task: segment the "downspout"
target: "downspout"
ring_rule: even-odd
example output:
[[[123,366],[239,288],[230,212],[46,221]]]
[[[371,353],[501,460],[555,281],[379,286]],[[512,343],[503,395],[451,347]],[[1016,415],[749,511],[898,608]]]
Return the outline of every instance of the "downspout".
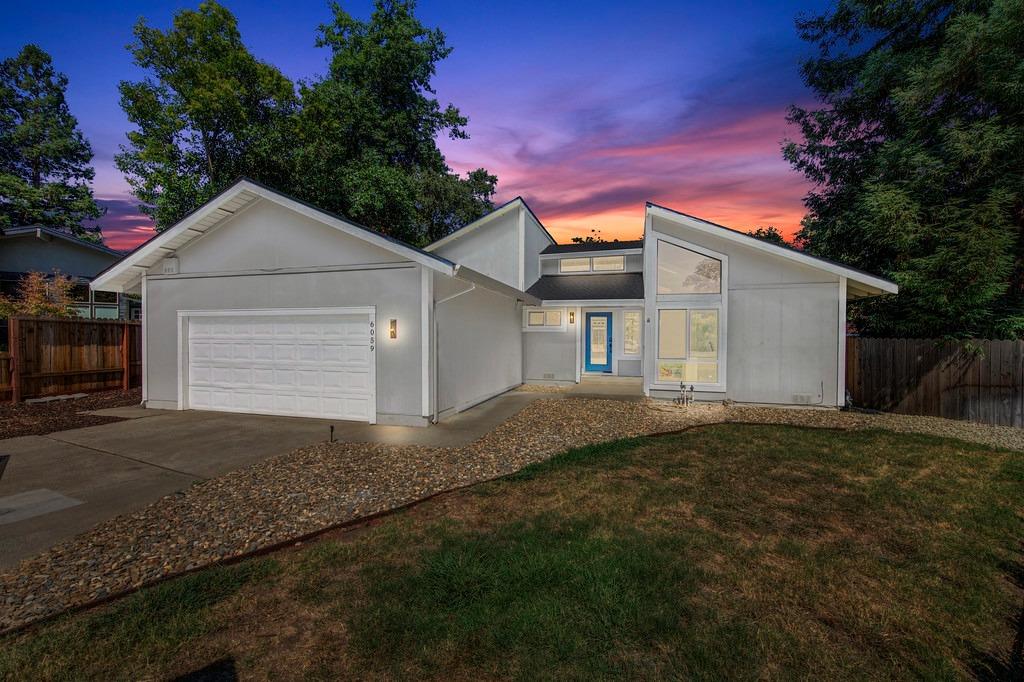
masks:
[[[438,421],[439,410],[438,405],[439,384],[438,367],[438,359],[439,349],[437,343],[437,310],[440,305],[473,291],[476,289],[476,284],[470,283],[468,288],[434,302],[433,307],[433,313],[431,323],[432,331],[431,376],[433,377],[432,394],[432,412],[431,423],[435,425]],[[457,275],[459,269],[457,265],[452,275]]]

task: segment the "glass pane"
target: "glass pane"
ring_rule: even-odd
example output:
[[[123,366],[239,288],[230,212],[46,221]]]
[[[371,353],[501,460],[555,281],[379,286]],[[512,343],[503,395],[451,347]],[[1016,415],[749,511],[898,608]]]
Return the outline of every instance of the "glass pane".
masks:
[[[118,319],[118,308],[114,307],[106,307],[94,306],[94,315],[95,319]]]
[[[89,286],[86,284],[75,284],[71,286],[70,295],[70,300],[76,302],[89,302]]]
[[[717,370],[717,362],[701,362],[696,364],[695,372],[696,376],[695,381],[701,383],[718,383]]]
[[[674,309],[664,309],[658,311],[658,358],[686,358],[686,353],[685,333],[686,329],[686,310]]]
[[[90,318],[90,310],[89,306],[71,306],[70,308],[77,316],[85,318]]]
[[[718,310],[706,310],[704,311],[690,311],[690,341],[689,346],[691,358],[710,359],[717,359],[718,333]]]
[[[561,312],[557,310],[554,311],[546,311],[545,316],[545,326],[561,326]]]
[[[623,350],[624,354],[640,354],[641,324],[642,316],[639,311],[626,311],[623,315],[623,321],[624,331],[623,336],[624,342],[624,346]]]
[[[590,271],[590,258],[567,258],[559,261],[560,272],[583,272]]]
[[[593,257],[593,271],[619,271],[624,270],[624,256],[606,256],[602,257]]]
[[[528,326],[544,326],[545,315],[543,311],[530,311],[528,314]]]
[[[685,378],[683,372],[685,363],[681,361],[659,361],[657,364],[657,381],[664,382],[682,381]]]
[[[93,291],[93,300],[97,303],[117,303],[117,293],[108,291]]]
[[[694,252],[659,240],[657,258],[657,294],[704,294],[721,292],[721,262]]]
[[[594,365],[604,365],[608,363],[607,354],[607,318],[603,316],[595,316],[590,318],[590,362]]]

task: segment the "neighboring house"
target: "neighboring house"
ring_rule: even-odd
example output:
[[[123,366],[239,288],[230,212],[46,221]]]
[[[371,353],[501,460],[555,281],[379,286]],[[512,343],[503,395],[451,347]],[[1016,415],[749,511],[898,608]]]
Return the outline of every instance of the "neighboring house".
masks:
[[[642,377],[646,394],[667,398],[692,385],[699,399],[836,406],[844,399],[845,306],[848,298],[896,292],[891,282],[653,205],[647,206],[643,241],[557,245],[524,201],[518,198],[422,250],[382,235],[249,180],[242,180],[114,265],[92,281],[94,290],[141,294],[143,301],[143,399],[150,408],[206,409],[423,425],[528,382],[573,383],[590,374]]]
[[[11,297],[17,293],[20,280],[29,272],[36,271],[52,276],[55,271],[72,278],[76,284],[73,290],[74,308],[80,316],[93,319],[123,319],[140,317],[141,301],[122,296],[115,292],[92,291],[88,284],[96,274],[118,261],[124,254],[99,244],[89,243],[60,230],[37,225],[7,228],[0,231],[0,292]],[[6,320],[0,320],[0,338],[7,342]]]

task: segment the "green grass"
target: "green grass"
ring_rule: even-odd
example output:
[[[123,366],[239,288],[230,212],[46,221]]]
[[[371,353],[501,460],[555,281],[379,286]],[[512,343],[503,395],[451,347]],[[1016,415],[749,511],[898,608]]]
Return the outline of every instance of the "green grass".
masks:
[[[181,674],[227,656],[235,660],[242,676],[295,678],[476,679],[728,678],[933,679],[1006,675],[1022,600],[1020,539],[1024,536],[1024,455],[949,440],[883,432],[831,432],[782,427],[723,425],[665,438],[633,439],[575,450],[510,476],[388,518],[370,528],[275,557],[281,569],[235,567],[200,590],[206,572],[160,586],[94,614],[85,614],[0,642],[0,676],[67,678]],[[267,640],[252,635],[254,624],[270,621],[282,632]],[[120,666],[103,661],[124,650],[131,653]]]

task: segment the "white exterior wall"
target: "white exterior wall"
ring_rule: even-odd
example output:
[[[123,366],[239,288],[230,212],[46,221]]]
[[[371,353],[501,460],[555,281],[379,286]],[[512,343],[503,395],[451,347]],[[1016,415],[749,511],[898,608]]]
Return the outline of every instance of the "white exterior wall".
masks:
[[[147,406],[176,409],[178,402],[178,362],[179,348],[177,313],[181,310],[267,309],[375,306],[378,333],[375,354],[378,423],[426,424],[422,415],[421,266],[275,204],[261,201],[178,252],[179,275],[159,275],[159,263],[146,278],[145,345]],[[398,321],[398,339],[389,339],[386,332],[390,318]],[[292,268],[299,272],[268,272],[276,268]]]
[[[520,288],[521,248],[519,226],[521,208],[513,209],[462,236],[456,238],[432,251],[437,255],[477,271],[510,286]]]
[[[697,396],[711,400],[729,399],[739,402],[795,404],[797,394],[813,394],[815,404],[837,406],[839,356],[839,278],[831,273],[787,260],[730,240],[695,231],[653,215],[645,247],[654,253],[658,232],[728,256],[726,347],[726,389],[724,393],[711,392]],[[645,337],[653,340],[647,344],[648,367],[653,371],[653,359],[657,352],[652,320],[646,319]],[[651,390],[651,396],[670,397],[678,393]],[[650,301],[657,295],[652,285],[645,293]]]
[[[524,286],[524,290],[533,285],[541,275],[539,253],[552,243],[548,237],[545,230],[529,211],[521,208],[525,221]]]
[[[579,309],[574,309],[576,313],[576,324],[566,325],[565,331],[521,331],[523,342],[523,378],[525,382],[575,382],[577,378],[577,368],[578,328],[580,324]]]
[[[447,301],[435,303],[434,313],[437,324],[437,391],[438,411],[441,415],[450,410],[460,411],[522,384],[522,359],[521,306],[512,298],[492,292],[464,281],[436,274],[434,284],[435,300],[440,301],[459,292],[467,292]]]

